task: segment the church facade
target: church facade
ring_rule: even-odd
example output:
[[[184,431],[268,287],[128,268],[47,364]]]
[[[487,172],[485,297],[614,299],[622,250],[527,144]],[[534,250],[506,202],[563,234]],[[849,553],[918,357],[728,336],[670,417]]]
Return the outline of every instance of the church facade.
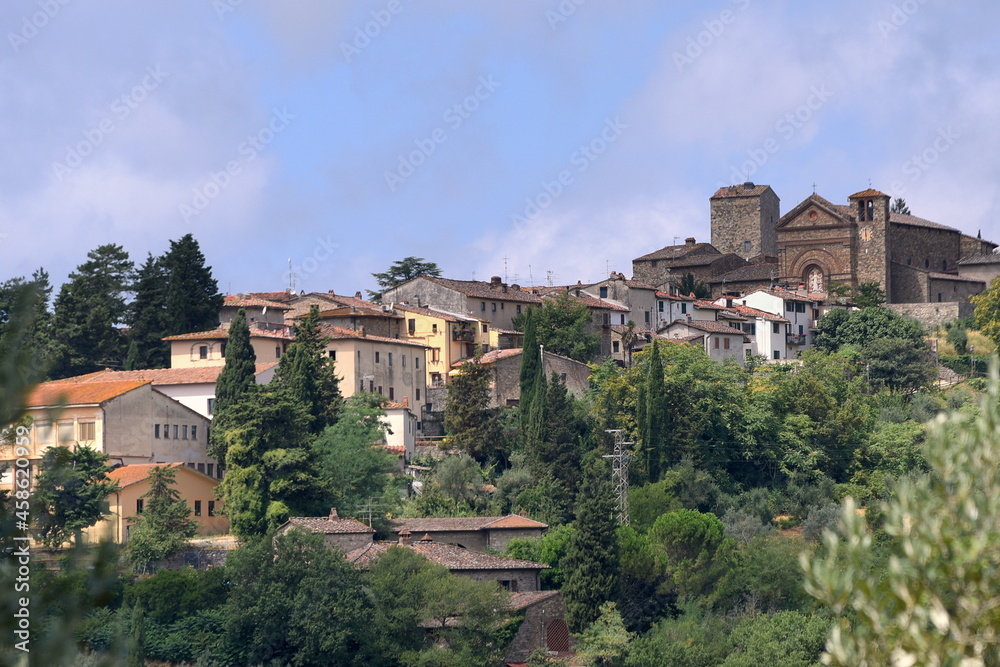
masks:
[[[997,244],[965,234],[958,229],[910,215],[891,212],[889,195],[870,188],[848,196],[846,204],[835,204],[814,193],[780,216],[780,200],[768,185],[744,184],[721,187],[710,199],[712,244],[701,244],[697,265],[703,268],[712,253],[730,261],[714,263],[725,269],[711,275],[699,270],[696,278],[711,286],[714,295],[748,290],[758,286],[777,285],[824,294],[832,284],[856,288],[863,283],[877,283],[885,292],[889,303],[905,304],[967,301],[968,297],[983,291],[992,275],[982,273],[983,258],[993,258]],[[675,281],[689,270],[676,260],[664,271],[655,271],[647,257],[672,255],[671,246],[634,260],[633,272],[655,286]]]

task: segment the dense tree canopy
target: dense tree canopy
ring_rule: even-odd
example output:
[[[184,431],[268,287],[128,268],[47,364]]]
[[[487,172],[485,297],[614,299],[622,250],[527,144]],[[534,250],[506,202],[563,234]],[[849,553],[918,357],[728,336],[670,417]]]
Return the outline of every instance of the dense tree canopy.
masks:
[[[368,290],[369,297],[376,303],[380,302],[381,292],[415,278],[422,276],[428,276],[437,277],[441,275],[441,270],[436,263],[427,261],[419,257],[409,256],[399,260],[395,261],[386,271],[372,274],[381,289],[377,291]]]
[[[589,362],[600,352],[600,335],[590,332],[593,317],[589,308],[584,304],[573,300],[569,293],[564,291],[551,298],[546,298],[540,307],[535,307],[534,318],[537,342],[542,345],[546,351],[571,358],[578,361]],[[514,326],[524,331],[527,312],[514,319]]]
[[[67,447],[58,446],[47,449],[42,459],[33,497],[33,505],[37,514],[36,527],[41,540],[50,547],[58,547],[71,540],[79,545],[83,530],[94,525],[108,514],[107,496],[118,486],[108,478],[107,456],[86,446],[79,446],[74,451]]]

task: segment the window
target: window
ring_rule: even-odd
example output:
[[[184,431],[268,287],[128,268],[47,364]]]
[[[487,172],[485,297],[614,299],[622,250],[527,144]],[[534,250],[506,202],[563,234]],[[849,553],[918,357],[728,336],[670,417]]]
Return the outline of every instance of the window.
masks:
[[[433,334],[437,334],[438,332],[438,325],[437,323],[433,323],[432,326],[432,332]]]
[[[658,261],[656,260],[652,260],[651,263],[651,268],[656,268],[658,264]]]
[[[649,324],[651,320],[651,315],[649,311],[644,311],[644,316],[646,325],[647,324]]]
[[[664,313],[664,303],[663,301],[659,301],[657,302],[658,308],[658,312],[662,313],[663,311]]]
[[[62,423],[59,423],[57,427],[57,439],[60,444],[68,443],[73,441],[73,430],[74,424],[71,422],[66,422]]]
[[[504,304],[502,301],[500,304],[500,309],[501,311],[504,310]]]
[[[420,358],[421,357],[418,356],[414,357],[414,368],[418,370],[420,369]]]
[[[387,354],[387,361],[389,367],[393,366],[393,355],[391,352]]]
[[[778,350],[774,350],[773,353],[773,359],[777,360],[781,358],[780,355],[780,351]]]
[[[751,251],[751,247],[752,247],[751,241],[747,240],[746,239],[743,243],[743,248],[744,252],[748,253]]]
[[[136,500],[136,513],[140,515],[143,511],[144,507],[144,500],[140,498]]]
[[[794,312],[795,308],[795,304],[793,302],[789,301],[785,303],[785,308],[786,312]]]
[[[189,462],[185,465],[189,468],[193,470],[195,469],[195,463],[193,462]]]
[[[802,324],[798,325],[798,334],[800,335],[804,335],[804,328]]]
[[[206,466],[206,474],[211,477],[214,477],[215,473],[214,470],[215,466],[216,465],[212,463],[208,463]],[[210,516],[211,514],[211,505],[210,507]]]
[[[208,516],[215,516],[215,501],[208,501]]]
[[[516,314],[520,315],[522,311],[521,308],[522,308],[521,305],[516,305]]]
[[[481,311],[484,312],[486,311],[486,304],[485,302],[481,302]]]
[[[618,353],[620,350],[620,345],[619,341],[613,341],[612,343],[613,351],[614,353]]]
[[[720,346],[718,337],[715,337],[714,340],[714,347],[715,349],[719,349]]]
[[[379,351],[375,351],[374,354],[374,359],[375,363],[379,363],[380,361],[380,355]]]
[[[805,313],[806,311],[805,304],[803,303],[796,303],[795,306],[795,312],[798,313]]]
[[[357,357],[359,364],[361,360],[361,350],[358,350],[357,353]]]
[[[383,395],[383,386],[379,385],[381,386],[378,386],[378,393],[381,395]]]
[[[626,323],[624,314],[621,314],[620,317],[620,323],[621,325],[625,325]],[[648,320],[648,313],[647,315],[647,322]]]
[[[730,348],[730,338],[726,336],[723,340],[724,345],[723,346],[725,350],[729,350]]]
[[[174,424],[176,425],[173,425],[173,439],[179,439],[178,437],[179,429],[179,425]]]
[[[408,321],[408,331],[409,335],[413,335],[415,332],[415,318],[409,318]]]
[[[280,358],[281,356],[281,350],[280,346],[276,346],[275,349],[275,358]]]
[[[929,258],[925,258],[925,269],[929,268],[930,262]]]
[[[775,322],[772,325],[772,330],[773,334],[779,334],[780,332],[780,327],[779,323]]]
[[[432,363],[436,363],[440,361],[440,350],[437,348],[432,348],[431,352],[432,356]]]
[[[160,424],[155,424],[154,427],[154,438],[159,439],[160,437]]]
[[[600,298],[604,299],[608,297],[608,290],[607,286],[603,286],[599,288],[599,290]]]
[[[389,398],[390,400],[394,400],[394,387],[390,387],[389,390]]]
[[[418,403],[421,399],[421,391],[418,387],[415,390],[415,398]]]
[[[200,500],[194,500],[194,516],[201,516],[202,512],[202,505]]]
[[[938,293],[937,297],[938,302],[942,302],[942,293]]]
[[[208,353],[209,349],[208,346],[203,345],[199,347],[199,359],[208,359]]]
[[[220,353],[223,358],[225,358],[226,347],[227,343],[222,341],[220,349]]]
[[[163,427],[163,438],[165,439],[169,439],[170,435],[170,428],[169,424],[164,424]]]
[[[182,428],[182,439],[188,439],[188,425],[183,425]]]
[[[374,382],[373,380],[369,380],[369,392],[374,393],[375,389],[374,388]]]
[[[329,350],[328,353],[328,357],[334,360],[336,360],[336,350]]]
[[[214,411],[215,399],[216,398],[211,398],[207,399],[207,409],[208,415],[212,415]]]
[[[497,305],[494,301],[491,305],[492,312],[496,312],[497,308]]]
[[[564,384],[565,383],[567,379],[567,375],[566,373],[562,373],[561,376],[561,380]]]
[[[406,355],[404,354],[405,355],[401,355],[401,364],[402,368],[406,369]]]
[[[96,426],[95,422],[81,422],[79,425],[79,440],[85,442],[93,442],[96,438]]]
[[[205,465],[203,462],[199,462],[198,464],[197,462],[197,470],[200,474],[205,472]]]
[[[686,303],[682,303],[681,306],[681,312],[682,314],[686,314],[687,312],[687,305]]]
[[[483,334],[488,333],[488,324],[484,323],[483,322],[481,329]]]
[[[603,325],[605,326],[609,326],[610,324],[610,313],[603,313],[602,320]]]
[[[52,426],[51,422],[45,421],[35,422],[35,432],[36,444],[45,444],[51,442],[52,434]]]

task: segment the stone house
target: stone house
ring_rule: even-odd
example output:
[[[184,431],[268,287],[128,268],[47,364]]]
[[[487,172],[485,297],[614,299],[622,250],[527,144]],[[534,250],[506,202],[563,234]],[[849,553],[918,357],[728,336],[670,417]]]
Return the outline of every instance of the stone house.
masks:
[[[657,290],[654,286],[634,280],[627,280],[622,273],[611,272],[610,277],[606,280],[584,287],[582,291],[592,297],[629,308],[628,319],[634,322],[636,326],[651,330],[656,324]],[[619,321],[612,324],[619,326],[626,324]]]
[[[134,464],[117,467],[108,474],[109,479],[117,483],[119,488],[108,496],[109,512],[103,520],[85,531],[87,540],[94,542],[104,539],[111,539],[117,544],[124,544],[130,538],[131,524],[129,519],[142,512],[146,500],[142,497],[150,491],[149,474],[157,464]],[[222,535],[229,532],[229,521],[222,510],[225,504],[215,496],[218,480],[181,463],[163,464],[175,470],[175,488],[181,499],[185,501],[197,526],[196,536]]]
[[[392,520],[392,530],[398,535],[406,531],[411,534],[428,535],[436,542],[456,545],[466,549],[477,551],[491,550],[497,552],[503,552],[511,540],[517,538],[539,539],[548,528],[546,524],[535,521],[525,516],[512,514],[504,517],[411,518]]]
[[[74,447],[84,445],[107,455],[112,465],[185,463],[212,478],[218,475],[217,461],[207,455],[209,419],[188,407],[156,390],[148,379],[128,381],[90,382],[57,381],[40,384],[28,395],[25,412],[33,419],[28,437],[30,453],[27,457],[34,468],[49,448],[56,446]],[[14,455],[13,446],[0,446],[0,463],[8,464],[8,471],[0,479],[0,488],[10,489]]]
[[[508,285],[495,275],[490,281],[467,281],[425,276],[420,276],[382,292],[382,303],[405,303],[412,306],[432,308],[436,310],[468,316],[487,321],[494,328],[505,330],[514,330],[513,321],[526,307],[541,304],[541,297],[514,284]]]
[[[476,581],[494,581],[510,592],[531,592],[540,590],[540,572],[551,566],[530,561],[507,558],[434,541],[428,534],[418,540],[412,540],[410,534],[403,530],[397,542],[372,542],[345,554],[348,561],[364,569],[389,549],[396,547],[409,548],[432,562],[444,566],[453,574],[470,578]]]
[[[676,321],[661,330],[660,334],[670,339],[697,344],[699,340],[709,358],[718,361],[732,360],[742,366],[745,364],[744,344],[749,341],[743,331],[723,322],[688,319]]]
[[[220,325],[229,325],[240,309],[244,309],[248,325],[266,330],[283,330],[288,328],[289,324],[286,320],[286,313],[291,310],[289,306],[279,302],[247,294],[225,295],[219,316]]]
[[[336,509],[332,508],[328,517],[292,517],[277,529],[277,533],[285,534],[292,530],[301,530],[323,535],[324,544],[328,547],[338,549],[345,554],[368,545],[372,543],[375,533],[374,529],[355,519],[339,517]]]
[[[520,369],[522,349],[512,349],[492,350],[481,357],[478,363],[492,366],[491,397],[490,407],[515,406],[519,404],[520,392]],[[543,358],[543,368],[548,380],[554,372],[565,383],[567,391],[578,398],[582,398],[589,385],[590,367],[586,364],[545,351]],[[461,361],[451,373],[461,373]]]
[[[747,263],[742,257],[732,252],[726,253],[721,252],[710,243],[698,243],[694,237],[688,237],[683,245],[668,246],[633,260],[633,280],[656,286],[664,291],[670,291],[666,286],[674,285],[685,276],[690,275],[696,281],[710,284],[718,276],[743,266]]]
[[[547,653],[563,656],[567,655],[573,650],[575,642],[565,623],[565,604],[560,591],[548,591],[520,592],[511,594],[511,606],[512,610],[523,614],[523,620],[505,655],[505,664],[525,663],[530,655],[537,649],[544,649]]]

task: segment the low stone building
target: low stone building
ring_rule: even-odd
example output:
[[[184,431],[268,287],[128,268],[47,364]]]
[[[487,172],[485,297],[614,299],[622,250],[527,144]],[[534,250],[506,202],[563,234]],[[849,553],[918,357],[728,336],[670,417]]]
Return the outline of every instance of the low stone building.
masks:
[[[491,408],[519,405],[520,393],[520,369],[522,349],[504,349],[490,351],[479,358],[478,363],[492,366]],[[545,351],[543,359],[543,366],[547,380],[554,372],[565,384],[568,392],[579,398],[583,396],[589,385],[590,367],[586,364]],[[461,362],[452,370],[452,374],[461,372]]]
[[[499,552],[504,551],[511,540],[517,538],[539,539],[547,529],[547,525],[524,516],[513,514],[503,517],[408,518],[392,520],[391,525],[398,536],[405,531],[411,534],[428,535],[437,542],[452,544],[476,551],[484,551],[488,549]]]
[[[371,544],[374,538],[375,531],[370,527],[355,519],[339,517],[336,509],[332,508],[329,517],[292,517],[278,528],[277,533],[283,534],[296,529],[323,535],[325,545],[329,547],[335,547],[346,553]]]
[[[506,653],[505,662],[509,664],[526,662],[529,656],[538,648],[557,656],[569,654],[573,649],[575,643],[565,623],[565,603],[559,591],[514,592],[511,596],[511,606],[512,610],[522,613],[524,617],[520,627]]]

